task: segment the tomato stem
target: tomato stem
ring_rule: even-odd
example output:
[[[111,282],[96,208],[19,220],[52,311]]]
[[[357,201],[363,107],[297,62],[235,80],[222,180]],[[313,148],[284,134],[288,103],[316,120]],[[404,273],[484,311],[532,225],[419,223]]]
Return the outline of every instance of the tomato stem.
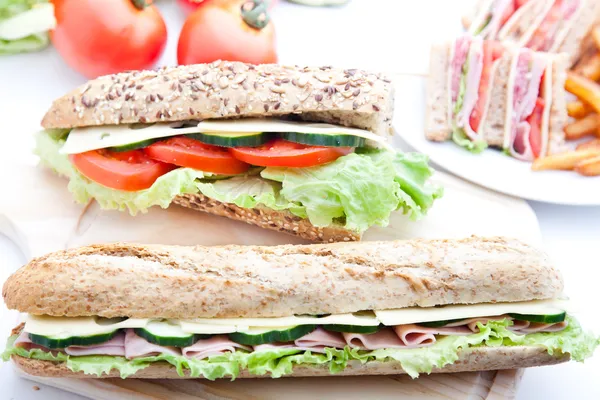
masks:
[[[243,20],[250,26],[256,29],[263,29],[269,22],[270,18],[267,11],[268,8],[266,2],[262,0],[248,0],[243,3],[241,7],[241,12]]]
[[[151,5],[153,1],[149,0],[131,0],[133,4],[137,9],[142,10]]]

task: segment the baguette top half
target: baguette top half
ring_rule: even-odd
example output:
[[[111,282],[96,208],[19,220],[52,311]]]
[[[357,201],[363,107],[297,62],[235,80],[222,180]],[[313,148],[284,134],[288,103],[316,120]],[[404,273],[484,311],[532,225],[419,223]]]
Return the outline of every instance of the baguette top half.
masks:
[[[128,72],[104,76],[92,80],[55,101],[42,120],[43,128],[68,128],[101,125],[250,117],[282,116],[292,114],[303,120],[332,123],[369,130],[384,137],[392,134],[393,99],[393,87],[390,80],[382,75],[354,69],[341,69],[329,67],[303,67],[272,64],[254,65],[237,62],[216,61],[212,63],[173,67],[165,67],[158,70]]]
[[[513,239],[471,237],[466,239],[341,243],[318,245],[187,247],[155,245],[113,244],[90,246],[57,252],[35,259],[12,275],[3,286],[3,296],[8,308],[36,315],[67,316],[87,316],[188,319],[203,317],[277,317],[300,314],[348,313],[363,310],[379,310],[418,306],[429,307],[437,305],[524,301],[553,298],[561,294],[563,283],[558,271],[552,267],[544,253]]]

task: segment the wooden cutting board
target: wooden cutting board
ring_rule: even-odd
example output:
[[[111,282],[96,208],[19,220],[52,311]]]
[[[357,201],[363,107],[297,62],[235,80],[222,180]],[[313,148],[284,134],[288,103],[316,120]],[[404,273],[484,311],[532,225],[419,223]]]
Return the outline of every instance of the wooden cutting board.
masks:
[[[164,210],[155,208],[134,218],[125,213],[102,210],[93,202],[86,206],[73,203],[65,181],[49,171],[35,167],[36,158],[28,155],[31,139],[23,136],[23,146],[10,146],[18,152],[0,150],[0,180],[5,188],[13,188],[11,195],[0,196],[0,231],[15,241],[28,258],[56,250],[98,242],[131,241],[145,243],[218,245],[223,244],[267,244],[302,243],[297,238],[177,207]],[[423,376],[415,381],[406,376],[351,377],[267,379],[208,382],[201,380],[172,382],[161,380],[81,380],[26,377],[31,380],[95,399],[274,399],[326,398],[347,400],[368,398],[389,399],[491,399],[514,398],[522,374],[521,370],[510,370]],[[429,238],[460,237],[472,235],[502,235],[515,237],[535,245],[541,245],[541,236],[535,214],[525,202],[477,187],[443,173],[436,173],[435,180],[445,185],[445,194],[424,220],[414,222],[402,215],[394,215],[388,227],[371,229],[365,236],[364,240],[386,240],[421,237]]]

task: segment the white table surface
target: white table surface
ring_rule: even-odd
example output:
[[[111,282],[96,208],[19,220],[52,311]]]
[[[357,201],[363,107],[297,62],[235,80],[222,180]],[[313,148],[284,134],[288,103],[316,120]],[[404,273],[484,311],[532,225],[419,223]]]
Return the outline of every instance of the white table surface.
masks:
[[[450,38],[460,32],[460,15],[472,4],[472,0],[433,0],[416,2],[383,0],[353,0],[347,7],[339,9],[316,9],[289,4],[281,0],[273,15],[276,26],[280,61],[284,63],[334,65],[389,71],[426,72],[430,42]],[[600,278],[600,207],[568,207],[531,202],[538,217],[544,238],[544,248],[561,268],[566,282],[566,293],[575,300],[590,302],[579,311],[579,319],[591,330],[600,334],[600,319],[596,308],[598,285]],[[3,146],[0,150],[0,174],[9,172],[6,161],[11,157],[9,144],[10,134],[36,130],[41,116],[52,100],[86,80],[66,67],[53,48],[39,53],[0,58],[0,133],[3,137]],[[600,353],[596,358],[588,360],[585,364],[571,363],[550,367],[531,369],[526,372],[519,391],[518,399],[600,399]],[[10,363],[2,363],[0,367],[0,400],[78,399],[82,397],[17,378]],[[171,1],[159,0],[158,4],[163,11],[169,30],[168,47],[160,61],[160,65],[174,65],[178,31],[185,16]],[[0,282],[25,261],[25,257],[13,243],[0,235]],[[3,302],[0,306],[0,339],[3,343],[15,321],[15,314],[7,311]],[[18,196],[18,188],[1,187],[0,194]]]

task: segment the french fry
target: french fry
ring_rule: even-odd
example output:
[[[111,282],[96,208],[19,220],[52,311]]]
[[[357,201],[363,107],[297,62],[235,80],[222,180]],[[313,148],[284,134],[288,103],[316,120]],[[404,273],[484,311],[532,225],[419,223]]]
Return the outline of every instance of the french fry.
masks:
[[[575,171],[580,174],[586,176],[600,176],[600,155],[595,157],[582,161],[575,166]]]
[[[583,150],[579,150],[556,154],[541,158],[535,160],[532,165],[532,170],[536,171],[545,170],[572,170],[578,164],[584,160],[600,156],[600,150],[592,149],[585,149]]]
[[[596,149],[600,151],[600,139],[595,139],[579,144],[576,148],[577,150]]]
[[[588,58],[581,60],[577,67],[576,72],[581,75],[594,81],[600,80],[600,53],[595,53],[594,55]]]
[[[566,140],[576,140],[592,134],[595,134],[598,130],[600,126],[600,123],[598,114],[591,114],[583,118],[575,121],[565,126],[564,131]]]
[[[570,71],[567,74],[567,78],[565,84],[565,89],[590,105],[596,112],[600,113],[600,85],[586,77],[574,73]]]
[[[576,119],[581,119],[588,115],[593,111],[592,107],[585,103],[579,100],[567,103],[567,111],[569,116]]]

